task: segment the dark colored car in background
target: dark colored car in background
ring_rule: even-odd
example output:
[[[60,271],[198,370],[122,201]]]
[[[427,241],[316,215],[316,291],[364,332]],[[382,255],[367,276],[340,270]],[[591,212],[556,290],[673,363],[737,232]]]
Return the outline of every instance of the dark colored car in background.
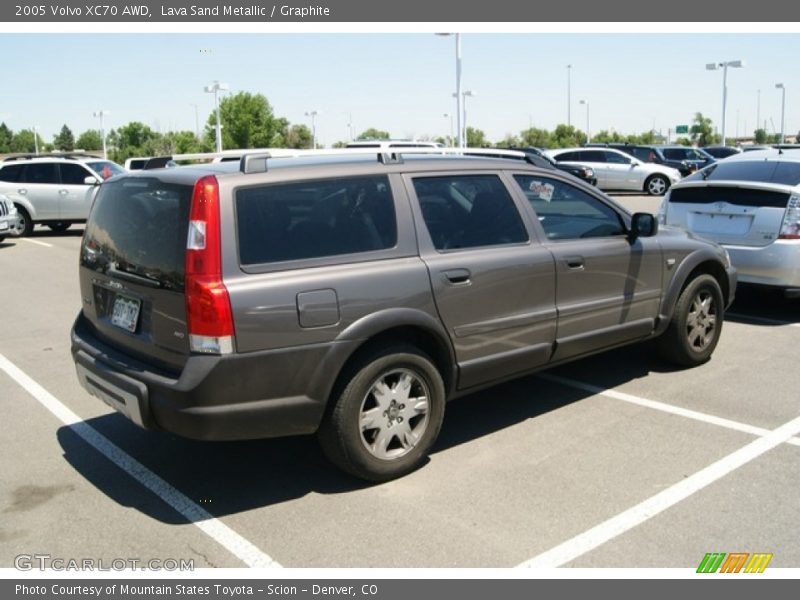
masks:
[[[721,159],[741,153],[742,149],[737,147],[725,146],[718,145],[716,146],[707,146],[702,149],[712,156],[717,159]]]

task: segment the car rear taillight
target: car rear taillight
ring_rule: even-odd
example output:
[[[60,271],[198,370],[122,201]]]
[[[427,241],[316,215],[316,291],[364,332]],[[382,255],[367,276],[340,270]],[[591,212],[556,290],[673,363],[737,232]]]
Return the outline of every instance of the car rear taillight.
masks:
[[[792,195],[789,199],[779,235],[779,239],[800,239],[800,196]]]
[[[197,181],[193,192],[186,249],[185,278],[187,322],[191,351],[204,353],[225,354],[232,352],[232,343],[234,330],[229,295],[222,281],[219,192],[218,182],[214,176],[206,176]]]

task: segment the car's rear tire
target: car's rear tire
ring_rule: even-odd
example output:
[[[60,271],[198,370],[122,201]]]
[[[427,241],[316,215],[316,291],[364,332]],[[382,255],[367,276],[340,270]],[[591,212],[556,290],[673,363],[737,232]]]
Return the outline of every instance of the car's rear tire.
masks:
[[[0,237],[0,243],[4,242],[7,236],[3,235],[1,236]]]
[[[34,225],[29,214],[25,208],[17,204],[16,206],[18,214],[18,227],[20,236],[29,236],[32,234]]]
[[[724,304],[722,293],[718,282],[712,275],[702,274],[691,280],[681,293],[676,304],[667,330],[657,339],[657,348],[662,357],[681,366],[692,367],[705,363],[709,360],[719,340],[723,324]]]
[[[327,457],[340,468],[356,477],[375,482],[387,481],[405,475],[419,466],[426,458],[439,433],[444,416],[445,390],[442,378],[432,361],[416,348],[404,345],[387,348],[356,363],[347,372],[342,383],[331,399],[331,404],[318,433],[320,444]]]
[[[659,196],[664,195],[670,186],[669,180],[663,175],[656,174],[649,177],[645,183],[644,190],[650,195]]]
[[[71,223],[67,222],[57,222],[55,223],[48,223],[48,227],[54,232],[59,233],[64,232],[70,228]]]

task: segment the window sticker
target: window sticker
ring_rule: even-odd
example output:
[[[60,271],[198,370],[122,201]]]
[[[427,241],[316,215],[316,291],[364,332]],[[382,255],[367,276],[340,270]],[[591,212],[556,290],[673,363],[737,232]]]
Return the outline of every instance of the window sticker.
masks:
[[[552,200],[554,190],[554,186],[551,184],[533,180],[529,186],[529,190],[535,194],[539,199],[548,202]]]

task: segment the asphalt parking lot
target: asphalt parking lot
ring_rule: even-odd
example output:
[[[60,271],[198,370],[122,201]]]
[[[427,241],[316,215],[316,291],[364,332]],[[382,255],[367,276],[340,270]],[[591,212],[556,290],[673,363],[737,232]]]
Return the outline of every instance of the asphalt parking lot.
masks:
[[[195,567],[283,566],[288,567],[696,567],[707,552],[772,552],[770,567],[799,567],[800,406],[795,373],[800,332],[800,304],[744,288],[727,317],[718,349],[708,364],[681,372],[660,361],[648,344],[617,350],[480,392],[449,404],[442,433],[428,464],[408,477],[382,485],[365,485],[337,471],[326,462],[312,437],[233,443],[202,443],[141,431],[79,387],[69,352],[69,328],[80,306],[76,263],[81,227],[57,235],[38,227],[33,237],[0,243],[0,273],[4,274],[0,311],[0,395],[5,424],[0,469],[0,567],[12,567],[19,554],[47,554],[65,559],[193,559]],[[616,198],[634,210],[655,211],[659,200],[629,195]]]

